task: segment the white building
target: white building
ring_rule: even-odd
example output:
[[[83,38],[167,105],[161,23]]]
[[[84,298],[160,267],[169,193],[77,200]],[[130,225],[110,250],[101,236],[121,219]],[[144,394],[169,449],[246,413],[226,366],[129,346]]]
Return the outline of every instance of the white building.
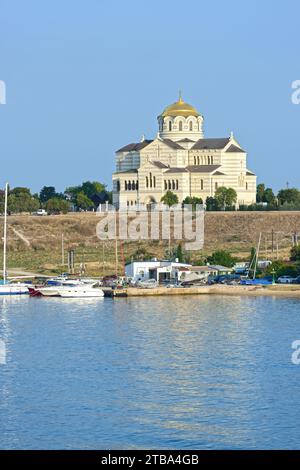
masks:
[[[182,268],[190,268],[189,264],[182,263],[169,261],[164,261],[152,260],[150,261],[134,261],[130,263],[125,265],[125,272],[126,276],[130,278],[135,282],[140,281],[144,281],[150,279],[154,279],[158,282],[162,282],[167,280],[171,280],[176,282],[178,279],[178,271]]]
[[[158,117],[159,132],[154,140],[148,140],[143,137],[139,143],[130,143],[116,152],[116,171],[113,175],[113,202],[116,207],[129,207],[139,204],[156,204],[160,202],[163,195],[169,190],[177,194],[180,203],[187,197],[199,197],[205,202],[207,197],[213,197],[218,187],[225,186],[236,190],[238,197],[238,204],[253,204],[256,200],[256,175],[247,168],[247,154],[231,133],[230,137],[216,138],[204,138],[203,124],[205,119],[194,107],[184,102],[181,97],[177,102],[167,107]]]

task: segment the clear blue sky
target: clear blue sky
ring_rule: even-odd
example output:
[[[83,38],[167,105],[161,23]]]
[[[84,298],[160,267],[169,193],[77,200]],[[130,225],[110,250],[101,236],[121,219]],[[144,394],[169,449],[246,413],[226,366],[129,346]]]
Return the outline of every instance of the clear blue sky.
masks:
[[[291,83],[300,77],[300,51],[299,32],[300,2],[295,0],[279,1],[190,0],[186,2],[174,0],[157,1],[117,0],[0,0],[0,80],[5,80],[7,88],[7,105],[0,105],[0,186],[7,180],[14,186],[28,186],[37,191],[44,185],[55,185],[58,191],[86,180],[99,180],[111,185],[111,174],[114,170],[114,152],[121,146],[140,139],[142,134],[151,139],[157,132],[156,118],[163,108],[177,99],[178,89],[182,89],[184,99],[197,107],[204,116],[206,137],[227,137],[232,129],[242,146],[248,151],[249,169],[257,173],[260,180],[277,189],[289,183],[299,187],[300,159],[300,140],[299,135],[300,107],[291,103]]]

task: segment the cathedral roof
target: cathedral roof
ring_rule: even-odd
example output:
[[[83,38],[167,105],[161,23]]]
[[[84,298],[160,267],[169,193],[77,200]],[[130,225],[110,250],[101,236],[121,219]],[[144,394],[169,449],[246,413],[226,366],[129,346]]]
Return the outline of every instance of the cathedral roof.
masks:
[[[229,143],[230,139],[231,138],[211,138],[207,139],[199,139],[192,148],[196,150],[201,149],[209,149],[207,150],[216,149],[223,149]]]
[[[170,147],[174,149],[183,149],[183,147],[181,146],[176,142],[170,139],[162,139],[163,142]]]
[[[171,117],[182,116],[184,117],[193,116],[197,117],[201,115],[200,114],[196,109],[196,108],[189,104],[184,102],[181,96],[180,96],[178,101],[170,105],[165,108],[161,115],[162,117],[171,116]]]
[[[237,153],[239,152],[244,153],[244,150],[240,148],[235,145],[232,144],[226,151],[226,152]]]
[[[186,167],[189,172],[196,173],[196,172],[203,173],[211,173],[215,171],[221,167],[221,165],[194,165]]]
[[[125,146],[116,151],[119,152],[124,152],[137,151],[141,150],[148,145],[154,141],[152,140],[143,140],[142,142],[136,143],[132,143]]]

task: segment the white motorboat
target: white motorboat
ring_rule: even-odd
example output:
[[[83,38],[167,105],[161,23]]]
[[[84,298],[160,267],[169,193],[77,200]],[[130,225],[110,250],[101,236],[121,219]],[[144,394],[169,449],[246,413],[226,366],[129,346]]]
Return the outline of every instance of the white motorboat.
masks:
[[[99,298],[104,297],[104,293],[103,290],[98,287],[96,287],[97,283],[92,285],[80,285],[72,287],[65,287],[59,290],[59,296],[65,298]]]

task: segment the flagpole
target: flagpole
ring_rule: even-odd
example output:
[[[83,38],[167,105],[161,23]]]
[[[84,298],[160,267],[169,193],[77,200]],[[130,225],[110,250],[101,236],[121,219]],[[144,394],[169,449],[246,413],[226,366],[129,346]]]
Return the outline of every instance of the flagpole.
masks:
[[[5,285],[7,278],[6,266],[7,262],[7,209],[8,189],[8,183],[6,183],[5,190],[5,197],[4,216],[4,236],[3,255],[3,279]]]

